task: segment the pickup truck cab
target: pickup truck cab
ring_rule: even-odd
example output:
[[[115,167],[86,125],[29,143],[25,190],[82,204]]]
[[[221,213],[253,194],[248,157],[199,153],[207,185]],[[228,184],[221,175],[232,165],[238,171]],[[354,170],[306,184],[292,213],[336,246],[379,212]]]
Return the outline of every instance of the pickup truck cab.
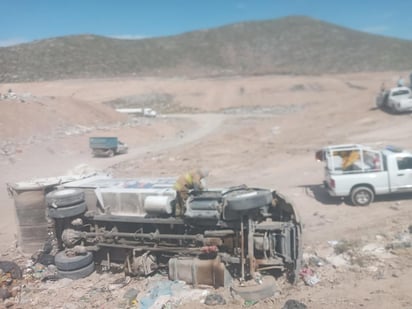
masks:
[[[407,87],[396,87],[386,91],[383,91],[377,96],[376,101],[376,106],[379,108],[386,108],[395,113],[399,113],[403,112],[412,111],[412,90]]]
[[[89,141],[89,145],[92,151],[93,156],[98,157],[111,157],[117,154],[127,153],[129,147],[125,143],[121,142],[117,137],[90,137]]]
[[[337,145],[324,147],[316,153],[316,158],[326,163],[324,168],[325,174],[324,184],[330,196],[345,197],[351,204],[359,206],[366,206],[373,202],[375,196],[380,195],[412,191],[412,153],[393,146],[389,146],[381,150],[376,150],[364,145],[353,144],[349,145]]]

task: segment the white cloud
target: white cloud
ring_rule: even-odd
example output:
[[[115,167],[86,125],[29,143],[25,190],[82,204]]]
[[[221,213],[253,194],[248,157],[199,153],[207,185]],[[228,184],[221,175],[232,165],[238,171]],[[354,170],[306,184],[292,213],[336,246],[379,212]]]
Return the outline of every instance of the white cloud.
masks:
[[[5,39],[1,40],[0,38],[0,47],[6,47],[20,44],[28,42],[28,40],[21,38],[8,38],[10,39]]]
[[[140,35],[133,35],[126,34],[122,35],[110,35],[109,37],[117,39],[130,40],[137,40],[147,38],[146,36]]]
[[[377,34],[384,34],[388,32],[389,28],[389,27],[383,25],[380,25],[376,26],[372,26],[366,27],[362,29],[360,30],[362,31]]]

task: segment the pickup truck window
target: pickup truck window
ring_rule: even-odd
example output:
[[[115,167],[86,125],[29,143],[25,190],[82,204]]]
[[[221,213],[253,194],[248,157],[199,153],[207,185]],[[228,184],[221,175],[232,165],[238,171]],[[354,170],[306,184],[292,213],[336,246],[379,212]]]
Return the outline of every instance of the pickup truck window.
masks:
[[[405,95],[410,93],[409,91],[405,89],[406,90],[401,90],[393,91],[391,95],[392,96],[396,96]]]
[[[366,150],[364,150],[363,153],[363,159],[365,164],[367,168],[368,169],[372,171],[378,171],[382,169],[382,165],[383,166],[381,157],[378,151]]]
[[[333,168],[335,170],[340,170],[348,172],[354,170],[359,169],[359,167],[355,164],[360,158],[360,154],[359,150],[347,150],[343,151],[334,151],[332,152]]]
[[[385,170],[389,169],[386,167],[388,166],[387,162],[388,160],[386,155],[384,155],[382,156],[383,160],[383,170],[387,171]]]
[[[397,157],[397,161],[398,169],[401,170],[412,169],[412,157]]]
[[[331,156],[327,157],[327,165],[328,169],[334,171],[338,171],[342,173],[367,172],[378,171],[382,170],[383,165],[381,156],[379,152],[370,150],[350,149],[352,150],[346,150],[332,151]]]

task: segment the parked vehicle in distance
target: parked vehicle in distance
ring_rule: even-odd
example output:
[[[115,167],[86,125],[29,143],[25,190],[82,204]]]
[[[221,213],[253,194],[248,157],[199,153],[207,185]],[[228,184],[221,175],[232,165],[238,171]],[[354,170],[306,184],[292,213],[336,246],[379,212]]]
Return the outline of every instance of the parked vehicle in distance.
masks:
[[[325,174],[324,185],[330,196],[335,196],[342,197],[348,200],[351,204],[359,206],[366,206],[373,202],[375,196],[379,195],[406,192],[412,192],[412,153],[396,147],[389,146],[381,150],[376,150],[364,145],[354,144],[342,145],[327,146],[316,152],[316,159],[326,163],[324,168]]]
[[[93,156],[100,157],[111,157],[117,154],[127,153],[129,147],[125,143],[121,142],[117,137],[89,137],[89,145],[92,151]]]
[[[377,96],[376,101],[376,107],[383,109],[387,109],[392,112],[397,113],[412,111],[412,90],[407,87],[396,87],[386,91],[383,91]]]

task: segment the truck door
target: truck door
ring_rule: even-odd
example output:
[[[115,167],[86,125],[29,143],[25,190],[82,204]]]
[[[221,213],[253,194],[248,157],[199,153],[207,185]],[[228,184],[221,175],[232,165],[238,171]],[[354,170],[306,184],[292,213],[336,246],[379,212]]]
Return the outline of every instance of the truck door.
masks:
[[[397,191],[401,192],[402,191],[412,191],[412,156],[408,155],[399,155],[394,158],[396,161],[389,169],[391,183],[392,191],[396,192]]]

